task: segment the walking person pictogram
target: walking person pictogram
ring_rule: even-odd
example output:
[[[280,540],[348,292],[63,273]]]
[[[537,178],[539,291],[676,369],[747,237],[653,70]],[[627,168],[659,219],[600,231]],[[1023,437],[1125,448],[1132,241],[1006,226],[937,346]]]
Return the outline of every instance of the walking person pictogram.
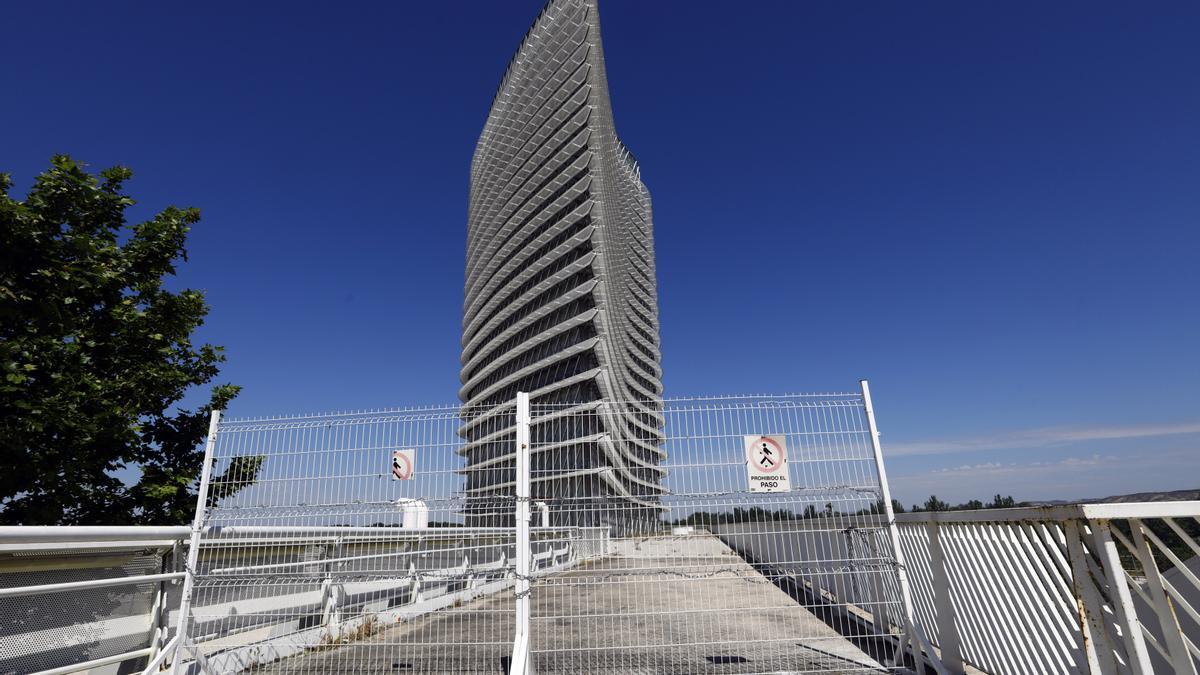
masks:
[[[393,480],[408,480],[412,479],[415,472],[415,449],[400,449],[392,452],[391,472]]]
[[[790,490],[790,478],[787,463],[787,453],[784,435],[744,436],[747,469],[748,487],[751,492],[785,492]]]
[[[775,460],[772,458],[773,452],[765,441],[761,446],[760,452],[763,453],[759,463],[766,468],[771,468],[775,466]]]

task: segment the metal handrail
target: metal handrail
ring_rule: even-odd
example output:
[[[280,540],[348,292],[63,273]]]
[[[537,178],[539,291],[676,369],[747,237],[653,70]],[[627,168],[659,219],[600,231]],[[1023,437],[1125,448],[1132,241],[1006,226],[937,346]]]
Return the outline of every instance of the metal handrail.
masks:
[[[52,669],[40,671],[28,675],[64,675],[122,662],[147,656],[152,653],[153,648],[144,648],[132,651]]]
[[[94,548],[99,556],[118,551],[125,555],[140,555],[148,551],[172,551],[176,559],[185,554],[191,527],[91,526],[0,526],[0,553],[17,554],[24,567],[49,559],[35,554],[61,554],[86,562],[90,557],[77,554]],[[488,535],[512,539],[513,528],[441,527],[413,529],[346,526],[308,527],[238,525],[205,528],[210,537],[200,548],[205,551],[231,546],[270,546],[282,542],[325,543],[361,543],[383,538],[394,543],[453,540],[458,537],[489,539]],[[164,589],[186,577],[185,571],[166,571],[159,573],[0,588],[0,600],[4,599],[146,584],[158,584],[160,596]],[[152,628],[149,646],[38,672],[30,675],[64,675],[112,664],[150,657],[150,669],[168,663],[178,644],[177,639],[167,640],[168,632],[157,632]],[[504,566],[505,553],[499,552],[500,560],[470,564],[420,574],[426,583],[461,575],[489,573]],[[552,547],[571,540],[570,532],[588,528],[557,526],[532,528],[538,541]],[[534,560],[563,555],[566,549],[552,549],[533,556]],[[156,606],[152,614],[177,614],[178,607],[161,608]],[[416,555],[422,551],[406,551],[388,555]],[[336,557],[318,561],[323,565],[337,562]],[[511,584],[514,580],[506,579],[496,583]],[[465,550],[458,546],[441,551]]]
[[[1200,553],[1200,545],[1175,520],[1200,518],[1200,501],[1079,504],[982,510],[920,512],[895,515],[911,574],[922,582],[914,585],[918,615],[953,672],[967,672],[974,666],[997,675],[1028,672],[1133,673],[1174,672],[1195,675],[1200,661],[1200,635],[1184,633],[1179,616],[1192,619],[1191,631],[1200,627],[1200,615],[1192,605],[1200,594],[1197,560],[1180,559],[1179,550]],[[1158,535],[1169,531],[1183,543],[1175,551]],[[1159,560],[1176,568],[1169,572],[1159,568]]]
[[[0,588],[0,599],[92,589],[126,585],[136,585],[184,578],[185,572],[171,573],[138,575],[52,584],[35,585],[7,588]]]
[[[184,526],[0,526],[0,544],[32,544],[102,542],[128,542],[177,541],[188,536],[190,529]]]
[[[926,511],[898,514],[894,517],[898,523],[907,523],[935,521],[941,523],[1006,522],[1059,521],[1072,520],[1106,520],[1135,518],[1194,517],[1200,514],[1200,501],[1174,501],[1170,502],[1101,503],[1082,503],[1061,505],[970,510],[938,511]]]
[[[1161,625],[1180,627],[1180,619],[1200,624],[1200,614],[1185,594],[1193,587],[1200,592],[1200,579],[1185,557],[1200,549],[1200,544],[1184,531],[1183,519],[1200,518],[1200,501],[1138,503],[1078,504],[969,511],[920,512],[894,515],[901,532],[917,609],[930,641],[943,655],[961,653],[961,672],[973,672],[973,665],[995,674],[1030,672],[1028,658],[1054,659],[1077,672],[1147,672],[1146,662],[1190,675],[1200,660],[1197,635],[1161,633]],[[95,549],[161,550],[180,546],[190,529],[185,527],[17,527],[0,527],[0,552],[47,552]],[[228,526],[213,529],[207,545],[252,545],[309,534],[318,539],[396,537],[397,528],[338,527],[314,528]],[[0,589],[0,599],[148,583],[168,585],[184,577],[181,571]],[[168,648],[163,637],[160,645],[48,670],[38,675],[59,675],[148,656],[153,659]],[[442,539],[491,533],[512,536],[509,528],[442,528],[406,531],[414,539]],[[1172,551],[1164,531],[1184,542]],[[553,535],[571,528],[530,528]],[[1179,572],[1165,573],[1156,561],[1176,566]],[[1003,660],[988,660],[1000,648],[1008,649]],[[1012,623],[1021,629],[1005,633],[1004,627]],[[1035,648],[1020,642],[1037,638]],[[40,558],[21,556],[26,565]]]

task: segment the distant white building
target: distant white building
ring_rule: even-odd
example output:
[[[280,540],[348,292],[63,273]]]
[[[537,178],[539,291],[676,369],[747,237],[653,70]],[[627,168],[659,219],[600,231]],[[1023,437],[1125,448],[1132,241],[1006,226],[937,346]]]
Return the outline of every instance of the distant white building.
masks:
[[[554,524],[610,524],[625,529],[657,520],[662,489],[661,375],[651,203],[634,157],[616,135],[610,106],[596,0],[551,0],[528,31],[502,80],[476,148],[471,171],[460,400],[464,403],[463,451],[468,463],[467,493],[479,506],[488,495],[512,490],[512,443],[497,443],[493,426],[473,423],[483,410],[510,404],[518,391],[530,392],[534,407],[533,497],[547,501]],[[537,424],[538,405],[578,404],[585,413],[552,423]],[[476,507],[476,523],[484,523],[488,507]]]

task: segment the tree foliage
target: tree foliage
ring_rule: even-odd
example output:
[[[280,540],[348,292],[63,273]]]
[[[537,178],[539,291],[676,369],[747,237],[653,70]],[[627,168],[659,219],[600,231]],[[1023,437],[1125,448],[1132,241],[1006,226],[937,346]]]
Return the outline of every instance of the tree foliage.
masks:
[[[943,511],[950,510],[951,506],[946,502],[940,499],[935,495],[931,495],[926,501],[923,507],[923,511]]]
[[[179,405],[191,388],[212,383],[224,358],[220,346],[192,344],[192,334],[209,312],[202,291],[168,291],[163,282],[186,257],[185,238],[199,218],[198,209],[169,207],[148,221],[129,227],[124,211],[135,202],[121,189],[132,173],[121,166],[92,175],[67,156],[56,156],[22,202],[10,197],[11,179],[0,174],[0,524],[175,524],[190,521],[209,412],[226,406],[240,388],[229,384],[212,386],[206,403],[190,410]],[[251,482],[262,460],[247,457],[232,469]]]
[[[956,505],[952,505],[940,499],[934,495],[930,496],[923,505],[913,505],[912,512],[996,509],[1029,506],[1029,502],[1018,502],[1011,496],[1003,496],[997,493],[991,501],[985,505],[981,500],[975,499]]]

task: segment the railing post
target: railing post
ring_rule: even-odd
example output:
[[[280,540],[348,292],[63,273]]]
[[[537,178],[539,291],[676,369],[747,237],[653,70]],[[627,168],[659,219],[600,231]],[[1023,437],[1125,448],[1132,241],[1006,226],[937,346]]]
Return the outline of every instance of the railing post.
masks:
[[[343,549],[343,537],[336,537],[334,542],[325,548],[325,555],[326,561],[323,566],[324,579],[322,586],[322,601],[323,611],[322,624],[330,641],[335,641],[339,638],[341,625],[340,618],[340,612],[342,588],[335,580],[336,567],[340,567],[341,563],[331,563],[327,560],[341,558]]]
[[[531,419],[529,393],[519,392],[516,399],[515,488],[515,571],[516,575],[515,594],[515,629],[513,650],[510,666],[510,675],[531,675],[530,640],[530,575],[531,571],[530,526],[530,429]]]
[[[868,381],[860,380],[863,403],[876,467],[880,482],[881,496],[895,563],[897,567],[897,580],[901,596],[905,636],[911,644],[918,675],[925,675],[925,663],[921,656],[921,646],[913,630],[915,619],[912,597],[900,541],[899,531],[894,512],[871,398]],[[900,644],[903,645],[905,641],[902,637]],[[903,654],[898,654],[898,658],[903,658]],[[936,658],[932,653],[929,658]]]
[[[1121,623],[1129,664],[1134,675],[1146,675],[1154,673],[1145,641],[1117,549],[1109,529],[1110,525],[1106,520],[1092,521],[1092,525],[1110,590],[1110,600],[1117,617]]]
[[[208,491],[215,451],[215,446],[221,415],[220,411],[213,410],[211,414],[197,498],[197,505],[190,538],[180,607],[178,625],[176,633],[177,641],[171,663],[171,675],[177,675],[183,656],[184,649],[188,646],[187,632],[189,627],[191,607],[195,576],[198,560],[201,535],[206,516]],[[203,658],[196,648],[197,661]]]
[[[956,622],[956,616],[950,591],[949,575],[941,542],[940,525],[937,519],[937,512],[930,512],[927,524],[930,547],[930,565],[933,587],[933,598],[935,607],[939,646],[943,665],[953,674],[962,675],[965,671],[961,655],[960,639]]]
[[[155,594],[150,611],[150,627],[149,634],[151,651],[148,658],[153,661],[161,648],[167,640],[167,633],[169,629],[164,620],[167,615],[166,603],[167,591],[167,580],[162,580],[156,586]],[[174,556],[178,554],[178,541],[172,548],[172,554],[162,553],[162,557],[160,562],[159,573],[168,573],[168,563],[174,565]]]
[[[1103,602],[1095,585],[1086,558],[1088,554],[1083,545],[1080,521],[1070,518],[1063,523],[1063,530],[1067,546],[1067,554],[1071,568],[1071,580],[1083,642],[1082,655],[1086,663],[1078,665],[1087,667],[1087,672],[1093,675],[1105,675],[1116,672],[1115,664],[1104,617]]]
[[[901,625],[897,622],[893,622],[887,598],[889,586],[885,580],[879,575],[872,575],[872,584],[877,603],[872,609],[873,623],[877,626],[881,625],[885,631],[889,630],[891,625]],[[877,560],[884,559],[885,554],[881,549],[881,535],[877,533],[868,539],[869,555]]]
[[[1161,574],[1148,541],[1143,532],[1144,523],[1138,519],[1130,519],[1129,524],[1137,555],[1142,566],[1151,598],[1154,604],[1161,633],[1166,644],[1172,667],[1177,675],[1196,675],[1196,667],[1187,648],[1175,611],[1164,587]]]

